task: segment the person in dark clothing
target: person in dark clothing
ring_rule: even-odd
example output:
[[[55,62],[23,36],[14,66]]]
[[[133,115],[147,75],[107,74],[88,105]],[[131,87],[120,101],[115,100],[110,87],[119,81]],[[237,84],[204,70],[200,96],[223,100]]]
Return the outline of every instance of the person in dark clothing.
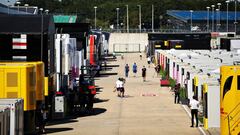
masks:
[[[191,109],[191,118],[192,116],[191,123],[192,123],[190,127],[193,127],[194,125],[194,116],[196,120],[196,127],[198,127],[198,113],[199,101],[198,101],[196,96],[193,96],[193,99],[191,100],[189,105]]]
[[[142,75],[144,83],[146,80],[146,69],[144,65],[142,69]]]
[[[180,100],[180,83],[176,84],[174,91],[175,95],[174,101],[175,105],[176,103],[179,104]]]
[[[127,63],[125,66],[125,77],[128,77],[129,69],[129,65]]]
[[[156,65],[154,69],[155,69],[155,71],[153,77],[153,79],[156,73],[158,78],[159,75],[160,73],[160,65],[158,65],[160,64]]]
[[[159,76],[160,75],[161,67],[159,63],[157,66],[157,74],[158,72],[157,76]]]

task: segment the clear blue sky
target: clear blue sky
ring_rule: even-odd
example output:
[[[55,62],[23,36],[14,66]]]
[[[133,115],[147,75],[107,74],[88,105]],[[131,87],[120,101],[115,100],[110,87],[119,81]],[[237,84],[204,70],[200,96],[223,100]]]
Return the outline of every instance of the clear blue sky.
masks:
[[[9,4],[12,5],[17,1],[15,0],[4,0],[0,0],[0,3],[7,5],[8,3],[8,1],[9,1]]]

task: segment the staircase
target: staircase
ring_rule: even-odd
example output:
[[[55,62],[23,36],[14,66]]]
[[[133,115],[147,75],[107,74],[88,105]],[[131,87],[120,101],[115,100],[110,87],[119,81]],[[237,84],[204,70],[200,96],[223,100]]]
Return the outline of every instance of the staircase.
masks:
[[[236,135],[240,134],[240,102],[226,117],[228,119],[229,135]]]

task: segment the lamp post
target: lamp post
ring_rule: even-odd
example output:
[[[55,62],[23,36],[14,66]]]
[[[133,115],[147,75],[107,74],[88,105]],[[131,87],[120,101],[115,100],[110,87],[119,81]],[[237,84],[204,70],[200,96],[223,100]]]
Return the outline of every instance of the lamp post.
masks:
[[[119,25],[119,8],[116,8],[117,14],[117,31],[118,33]]]
[[[211,5],[212,9],[212,32],[214,32],[214,18],[215,20],[214,15],[214,11],[215,5]]]
[[[207,32],[209,32],[209,13],[210,7],[206,7],[207,9]]]
[[[141,5],[137,5],[139,8],[139,28],[141,34]]]
[[[45,11],[46,15],[48,15],[49,11],[47,8]]]
[[[41,62],[43,58],[43,8],[40,8],[39,10],[41,13]]]
[[[19,13],[19,6],[21,3],[22,2],[18,1],[16,3],[18,7],[18,15]]]
[[[220,20],[220,16],[219,9],[216,9],[216,21],[217,19],[216,24],[216,30],[218,33],[219,30],[219,26],[220,28],[219,24]]]
[[[154,32],[154,5],[152,5],[152,32]]]
[[[95,31],[96,29],[96,14],[97,6],[94,6],[95,16],[95,20],[94,22],[95,26],[94,24],[95,27]]]
[[[231,1],[228,0],[226,1],[225,1],[227,5],[227,12],[226,25],[226,32],[228,32],[228,10],[229,2]]]
[[[190,30],[192,33],[192,16],[193,10],[190,10]]]
[[[234,23],[235,29],[235,34],[237,31],[237,22],[238,24],[237,19],[237,2],[239,1],[235,0],[235,19]]]
[[[127,33],[129,33],[129,22],[128,9],[128,5],[126,5],[127,15]]]
[[[220,32],[221,22],[221,3],[217,3],[219,11],[219,23],[218,21],[219,30]]]
[[[7,0],[8,12],[9,15],[9,7],[10,5],[9,4],[10,2],[11,1]]]
[[[26,10],[25,11],[27,15],[27,9],[29,5],[30,4],[24,4]]]

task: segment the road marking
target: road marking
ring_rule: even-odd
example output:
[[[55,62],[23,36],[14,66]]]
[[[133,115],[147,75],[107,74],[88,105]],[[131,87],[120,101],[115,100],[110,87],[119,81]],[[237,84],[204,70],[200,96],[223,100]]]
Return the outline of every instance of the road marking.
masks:
[[[182,106],[187,113],[190,118],[191,118],[191,114],[190,113],[186,107],[186,105],[182,105]],[[207,135],[204,131],[202,127],[198,127],[198,128],[201,132],[203,135]]]

